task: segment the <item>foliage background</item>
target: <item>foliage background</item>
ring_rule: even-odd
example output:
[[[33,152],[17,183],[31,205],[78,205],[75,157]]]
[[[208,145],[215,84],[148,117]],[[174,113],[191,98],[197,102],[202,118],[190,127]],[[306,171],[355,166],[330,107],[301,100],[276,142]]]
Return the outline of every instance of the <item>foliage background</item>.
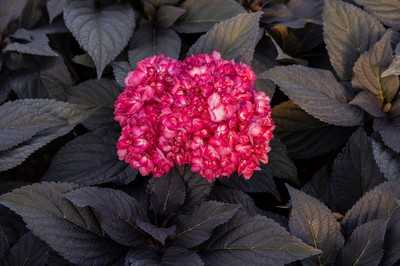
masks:
[[[400,265],[400,231],[398,201],[400,197],[400,97],[398,93],[400,69],[400,2],[395,0],[125,0],[0,0],[0,265],[243,265]],[[116,158],[115,145],[120,130],[113,120],[113,102],[122,89],[124,77],[144,57],[162,53],[175,58],[217,50],[226,58],[250,64],[257,74],[257,89],[265,91],[272,98],[273,114],[277,127],[269,162],[247,182],[237,175],[210,184],[184,168],[159,179],[143,177]]]

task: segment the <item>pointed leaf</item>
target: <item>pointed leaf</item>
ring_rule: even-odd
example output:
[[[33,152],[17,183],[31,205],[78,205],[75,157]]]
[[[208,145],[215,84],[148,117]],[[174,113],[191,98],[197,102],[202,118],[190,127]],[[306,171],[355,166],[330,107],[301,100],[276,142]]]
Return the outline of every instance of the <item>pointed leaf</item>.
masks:
[[[145,222],[138,220],[137,222],[136,220],[136,225],[143,231],[158,241],[163,245],[165,245],[165,242],[168,237],[175,235],[176,231],[176,226],[172,226],[168,228],[164,228],[158,227],[150,223]]]
[[[350,80],[352,75],[352,67],[359,56],[364,52],[369,50],[383,35],[385,30],[381,23],[376,18],[357,7],[341,0],[325,0],[325,5],[323,15],[324,40],[326,44],[329,55],[330,61],[336,72],[341,79]]]
[[[117,57],[127,44],[133,32],[135,25],[135,13],[129,5],[114,5],[108,6],[100,10],[96,10],[94,0],[74,0],[68,2],[64,9],[64,19],[66,25],[78,42],[91,57],[95,63],[97,71],[98,78],[100,78],[104,69],[111,61]]]
[[[400,241],[399,243],[400,235],[400,210],[398,207],[393,213],[388,222],[387,227],[384,244],[384,254],[380,265],[385,266],[392,266],[396,264],[400,259]]]
[[[211,195],[210,196],[210,200],[214,200],[227,203],[241,205],[241,208],[246,211],[249,215],[254,216],[260,211],[256,206],[253,199],[247,194],[239,190],[235,189],[226,188],[221,186],[216,186],[213,190]]]
[[[391,181],[398,181],[400,178],[400,156],[392,151],[383,144],[377,141],[372,140],[372,144],[374,157],[378,166],[380,170],[383,174],[386,180]]]
[[[88,185],[100,184],[109,182],[130,183],[135,179],[137,172],[132,169],[126,164],[118,159],[115,146],[118,135],[113,129],[108,128],[104,128],[80,136],[66,144],[55,156],[43,180],[70,182]]]
[[[336,260],[337,255],[344,244],[344,238],[341,232],[341,227],[331,211],[322,203],[308,195],[289,186],[288,187],[291,199],[292,209],[290,216],[289,224],[290,232],[311,246],[322,251],[322,254],[317,257],[309,259],[307,261],[322,265],[332,265]]]
[[[0,196],[0,203],[9,208],[21,216],[31,231],[38,237],[44,241],[52,248],[70,261],[76,264],[91,265],[102,265],[110,263],[119,257],[123,251],[121,247],[102,235],[101,231],[98,227],[98,222],[91,211],[85,208],[78,208],[63,197],[64,194],[77,188],[77,185],[62,183],[38,183],[31,186],[22,187],[4,195]]]
[[[67,0],[48,0],[47,3],[47,10],[49,14],[50,22],[51,22],[59,15],[63,13],[63,9],[67,2]]]
[[[170,5],[163,5],[158,9],[157,14],[157,21],[159,25],[165,28],[169,28],[170,27],[184,14],[185,14],[186,10],[183,8]]]
[[[179,32],[186,33],[192,33],[205,32],[209,30],[214,24],[219,22],[233,17],[245,11],[243,7],[238,3],[233,0],[214,0],[211,6],[208,0],[187,0],[183,2],[181,7],[186,10],[186,14],[180,19],[178,23],[175,27]]]
[[[324,122],[335,125],[342,126],[355,126],[360,124],[363,118],[363,114],[361,110],[348,104],[349,96],[346,90],[335,78],[331,72],[325,70],[309,68],[302,66],[287,66],[285,67],[279,66],[267,71],[268,75],[292,101],[308,113]]]
[[[400,3],[396,0],[382,0],[378,1],[370,0],[355,0],[355,3],[364,7],[367,12],[372,14],[379,18],[384,24],[397,30],[400,30]]]
[[[253,58],[255,47],[259,39],[259,21],[261,16],[261,12],[248,14],[244,13],[236,16],[228,20],[218,23],[209,31],[198,39],[196,43],[191,47],[188,53],[189,55],[203,53],[210,53],[214,51],[218,51],[224,59],[235,59],[251,65],[251,63]]]
[[[33,266],[45,266],[47,262],[49,255],[50,250],[48,246],[43,242],[37,238],[31,233],[29,232],[19,239],[17,243],[10,249],[10,253],[7,257],[9,264],[13,266],[24,266],[28,265]]]
[[[213,183],[208,181],[204,178],[199,175],[192,172],[191,171],[187,171],[184,176],[185,184],[186,182],[187,191],[185,203],[183,207],[184,210],[191,212],[194,208],[199,206],[209,195],[213,187]]]
[[[400,128],[400,116],[396,115],[396,116],[389,119],[383,118],[374,120],[374,124],[373,126],[375,131],[379,132],[385,144],[389,147],[395,151],[399,153],[400,151],[400,139],[398,136]]]

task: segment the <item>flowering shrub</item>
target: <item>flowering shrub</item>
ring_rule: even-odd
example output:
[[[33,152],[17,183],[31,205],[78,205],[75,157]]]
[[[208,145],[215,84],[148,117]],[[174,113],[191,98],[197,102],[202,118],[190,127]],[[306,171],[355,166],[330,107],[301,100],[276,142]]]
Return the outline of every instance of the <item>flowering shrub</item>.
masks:
[[[302,265],[331,266],[400,266],[400,78],[400,0],[56,0],[0,0],[0,266],[58,266],[63,265],[134,266],[266,266]]]
[[[144,175],[162,176],[168,173],[174,165],[190,164],[193,172],[197,172],[210,181],[221,176],[230,176],[236,171],[247,179],[251,178],[255,169],[259,169],[259,162],[268,163],[269,142],[272,138],[273,126],[269,97],[265,93],[255,91],[255,75],[249,66],[221,59],[220,53],[194,55],[181,62],[161,55],[148,58],[139,62],[136,69],[128,75],[125,81],[126,88],[117,99],[115,106],[115,119],[121,124],[122,132],[117,145],[119,158],[125,161]]]

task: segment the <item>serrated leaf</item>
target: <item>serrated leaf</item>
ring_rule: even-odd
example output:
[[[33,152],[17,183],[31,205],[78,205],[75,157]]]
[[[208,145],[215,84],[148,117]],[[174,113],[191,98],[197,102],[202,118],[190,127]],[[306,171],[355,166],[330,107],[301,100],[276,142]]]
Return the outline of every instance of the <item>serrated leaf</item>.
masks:
[[[386,180],[391,181],[398,181],[400,178],[400,156],[392,151],[383,144],[377,141],[372,140],[372,148],[374,157],[378,166],[380,170],[383,174]]]
[[[278,138],[279,137],[274,137],[270,143],[271,150],[268,155],[269,155],[269,163],[265,166],[271,170],[273,176],[292,181],[293,182],[299,184],[297,173],[297,169],[295,165],[288,155],[286,147]]]
[[[370,190],[380,183],[384,182],[384,178],[377,165],[373,156],[371,139],[368,137],[363,129],[358,129],[351,137],[342,151],[335,160],[332,167],[332,175],[329,181],[331,188],[333,192],[335,205],[334,209],[340,212],[344,212],[351,208],[356,201],[366,192]]]
[[[130,168],[130,166],[119,160],[116,153],[116,143],[118,136],[116,132],[110,128],[104,128],[83,135],[69,142],[55,155],[49,168],[43,180],[69,182],[87,185],[101,184],[111,182],[124,183],[126,184],[131,182],[135,179],[137,172]]]
[[[364,7],[367,12],[372,14],[379,18],[382,22],[389,27],[393,28],[400,31],[400,3],[396,0],[382,0],[378,1],[370,0],[355,0],[355,3]]]
[[[124,61],[120,61],[122,62],[116,62],[112,63],[114,77],[116,81],[120,87],[125,87],[125,79],[127,76],[130,70],[131,70],[130,67],[129,63]]]
[[[173,236],[175,235],[176,231],[176,226],[172,226],[168,228],[162,228],[149,223],[138,220],[137,222],[136,220],[136,225],[144,232],[151,236],[153,238],[158,241],[163,245],[165,245],[165,242],[168,237]]]
[[[233,204],[237,204],[241,205],[241,208],[246,211],[249,215],[254,216],[260,211],[256,206],[252,198],[248,195],[240,190],[228,188],[220,186],[215,186],[217,187],[214,187],[211,195],[210,196],[210,200],[214,200],[227,203]]]
[[[213,201],[205,201],[190,215],[182,215],[178,217],[178,226],[176,238],[176,243],[184,247],[191,248],[199,245],[209,239],[212,234],[212,232],[216,227],[229,221],[237,211],[239,207],[238,205],[224,203]]]
[[[172,26],[181,16],[185,14],[186,10],[183,8],[170,5],[163,5],[158,9],[157,14],[157,21],[159,25],[165,28],[168,28]]]
[[[129,63],[133,69],[139,61],[147,57],[155,55],[162,54],[174,58],[178,58],[180,53],[181,47],[181,40],[178,34],[176,34],[173,30],[160,28],[147,23],[140,26],[139,30],[135,33],[129,45]]]
[[[1,127],[0,131],[0,135],[4,144],[0,145],[5,149],[0,152],[0,171],[4,171],[10,169],[19,165],[33,153],[53,140],[68,133],[70,131],[87,116],[86,111],[77,105],[54,101],[55,100],[35,99],[28,99],[9,102],[0,106],[0,123]]]
[[[235,59],[251,65],[251,63],[253,58],[255,47],[259,39],[259,34],[260,30],[259,25],[259,21],[262,14],[260,11],[256,13],[246,13],[240,14],[230,19],[217,24],[209,31],[198,39],[196,43],[191,47],[188,53],[189,55],[203,53],[210,53],[214,51],[218,51],[224,59]]]
[[[297,237],[301,239],[306,243],[313,247],[322,251],[322,254],[315,258],[308,259],[307,262],[318,265],[330,265],[335,263],[337,255],[344,244],[344,238],[341,232],[341,227],[330,210],[322,203],[308,195],[289,186],[288,186],[292,207],[289,223],[290,232]]]
[[[346,214],[342,222],[343,227],[348,235],[357,227],[375,219],[385,219],[390,217],[393,212],[397,207],[396,198],[398,198],[400,194],[400,184],[393,182],[385,182],[365,194]]]
[[[183,204],[185,200],[186,193],[185,189],[185,185],[182,178],[176,170],[172,170],[165,176],[157,178],[153,178],[149,180],[148,186],[148,190],[150,194],[150,208],[157,214],[162,216],[166,215],[170,215],[177,211]]]
[[[299,239],[291,235],[282,227],[272,220],[261,216],[250,217],[243,212],[239,212],[231,221],[214,232],[211,238],[206,244],[201,253],[203,259],[207,265],[223,265],[240,266],[245,264],[257,266],[266,265],[271,265],[282,266],[291,262],[304,259],[318,254],[321,252],[304,243]]]
[[[353,105],[357,106],[365,111],[374,117],[382,117],[386,116],[382,109],[382,104],[376,96],[370,92],[365,90],[363,90],[358,93],[353,99],[353,100],[349,102],[352,106]]]
[[[374,120],[374,124],[373,126],[375,131],[379,132],[385,144],[392,149],[397,152],[400,152],[400,138],[398,137],[400,126],[400,116],[396,115],[396,116],[389,119],[383,118]]]
[[[166,250],[162,259],[162,265],[169,266],[179,266],[183,265],[200,266],[204,266],[204,263],[200,257],[196,252],[188,250],[184,248],[178,247],[171,247]]]
[[[187,190],[185,202],[183,208],[184,211],[192,211],[196,207],[200,205],[209,195],[213,187],[213,183],[208,181],[204,178],[199,175],[194,173],[190,171],[187,171],[184,176],[186,187],[186,192]]]
[[[352,67],[360,55],[364,52],[369,50],[383,35],[385,30],[381,23],[376,18],[357,7],[349,3],[344,2],[340,0],[325,0],[325,4],[323,16],[324,40],[326,44],[331,64],[340,78],[344,80],[350,80],[352,75]]]
[[[49,16],[50,22],[51,22],[59,15],[63,13],[63,9],[67,2],[67,0],[48,0],[46,5]]]
[[[209,30],[213,25],[221,21],[226,20],[235,16],[241,13],[245,12],[244,8],[238,3],[233,0],[214,0],[211,6],[210,2],[206,0],[187,0],[183,2],[181,7],[186,10],[186,14],[180,19],[175,27],[176,30],[183,33],[194,33],[205,32]]]
[[[325,70],[309,68],[302,66],[285,66],[287,67],[278,66],[267,71],[267,74],[293,102],[299,106],[308,113],[326,123],[341,126],[355,126],[361,124],[363,117],[362,111],[358,108],[348,104],[349,96],[346,90],[335,78],[331,72]]]
[[[251,179],[247,180],[240,176],[236,174],[234,174],[228,178],[225,178],[218,180],[223,184],[231,188],[235,188],[244,192],[249,193],[268,192],[272,194],[278,199],[280,198],[280,195],[274,180],[271,170],[264,166],[262,166],[260,171],[255,171]]]
[[[100,78],[105,67],[114,59],[115,59],[128,43],[135,27],[135,13],[129,5],[114,5],[108,6],[100,10],[95,9],[95,0],[75,0],[68,2],[64,9],[64,19],[66,25],[78,42],[94,61],[96,66],[98,79]]]
[[[78,208],[63,197],[63,194],[67,193],[77,188],[77,185],[65,183],[36,183],[36,184],[17,189],[9,193],[0,196],[0,203],[9,208],[21,216],[29,229],[38,237],[48,244],[52,248],[70,261],[76,264],[91,265],[108,264],[120,257],[123,249],[102,235],[101,231],[98,227],[98,222],[91,211],[85,208]]]
[[[396,264],[400,259],[400,241],[399,243],[400,235],[400,210],[398,207],[393,213],[389,220],[387,224],[387,228],[385,237],[384,246],[384,254],[380,265],[385,266],[392,266]]]
[[[143,241],[140,234],[135,225],[136,221],[144,217],[144,212],[135,199],[124,192],[107,188],[85,187],[69,192],[64,196],[75,205],[82,208],[87,207],[91,207],[97,215],[100,224],[103,230],[116,242],[127,246],[139,246]]]
[[[144,248],[134,248],[130,250],[126,256],[125,261],[125,266],[160,266],[160,258],[156,250],[146,247],[142,247]]]
[[[383,78],[381,78],[382,73],[390,64],[393,57],[393,50],[391,45],[392,41],[393,31],[388,30],[383,37],[366,52],[362,54],[356,62],[353,69],[354,75],[352,81],[353,88],[365,89],[369,91],[377,97],[381,106],[387,102],[391,102],[396,95],[400,85],[399,78],[393,75]]]
[[[276,125],[275,133],[279,136],[281,140],[286,146],[291,157],[302,159],[321,155],[337,149],[341,147],[346,142],[352,131],[352,128],[338,127],[327,124],[311,116],[291,101],[287,101],[278,105],[273,108],[273,119]]]
[[[383,247],[386,228],[387,222],[386,220],[375,220],[361,225],[355,229],[350,238],[346,244],[343,248],[339,264],[345,266],[377,265],[381,265],[379,264],[384,252]]]
[[[47,262],[49,255],[50,250],[48,246],[43,242],[37,238],[30,232],[22,236],[15,245],[11,248],[7,257],[7,262],[8,260],[9,265],[16,266],[24,266],[28,265],[33,266],[45,266]]]
[[[88,80],[81,83],[76,86],[69,88],[65,91],[68,102],[81,105],[94,110],[89,117],[84,123],[85,126],[93,130],[113,123],[114,119],[113,109],[114,103],[121,90],[117,88],[116,83],[108,79],[101,79],[99,80]]]
[[[391,63],[387,69],[382,73],[381,77],[383,78],[391,75],[395,75],[399,76],[400,74],[400,43],[398,43],[395,50],[395,55]]]

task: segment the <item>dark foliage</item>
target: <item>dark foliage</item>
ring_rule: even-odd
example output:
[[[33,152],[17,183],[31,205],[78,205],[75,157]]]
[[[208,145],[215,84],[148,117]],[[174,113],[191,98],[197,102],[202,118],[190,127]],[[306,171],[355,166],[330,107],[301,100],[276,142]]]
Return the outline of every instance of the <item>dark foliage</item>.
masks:
[[[400,0],[75,0],[0,0],[0,266],[111,265],[207,265],[211,266],[228,265],[374,265],[389,266],[400,265],[400,94]],[[115,145],[120,130],[113,119],[113,103],[123,88],[125,75],[143,58],[160,53],[176,58],[218,50],[223,57],[251,65],[257,74],[257,89],[265,91],[272,99],[274,121],[277,126],[271,148],[269,165],[265,165],[248,181],[236,175],[210,183],[186,168],[179,168],[160,178],[144,177],[117,159]]]

